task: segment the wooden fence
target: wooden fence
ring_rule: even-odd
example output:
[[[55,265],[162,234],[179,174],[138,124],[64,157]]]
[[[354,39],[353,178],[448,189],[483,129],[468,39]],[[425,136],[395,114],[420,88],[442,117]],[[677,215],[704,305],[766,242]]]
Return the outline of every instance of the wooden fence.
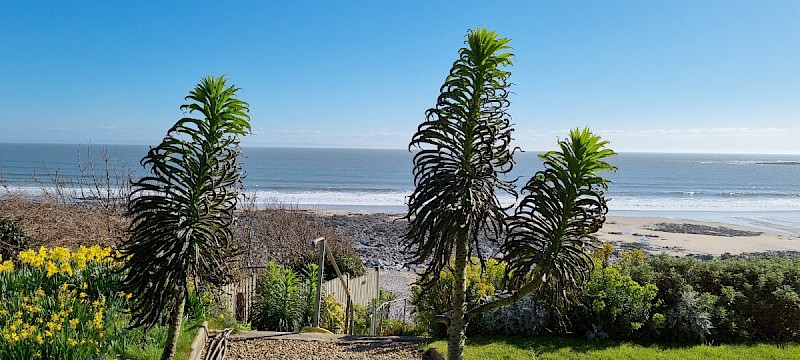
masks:
[[[346,285],[352,297],[353,304],[368,306],[372,300],[378,296],[379,278],[379,270],[367,270],[366,274],[359,277],[351,278],[347,275],[344,275]],[[323,283],[323,288],[324,294],[334,294],[337,301],[341,304],[347,304],[347,296],[345,290],[341,281],[337,278]]]
[[[221,288],[222,292],[221,296],[223,305],[228,307],[237,320],[241,322],[248,322],[253,300],[255,296],[256,290],[257,278],[264,267],[254,267],[247,269],[246,275],[239,281],[226,285]]]

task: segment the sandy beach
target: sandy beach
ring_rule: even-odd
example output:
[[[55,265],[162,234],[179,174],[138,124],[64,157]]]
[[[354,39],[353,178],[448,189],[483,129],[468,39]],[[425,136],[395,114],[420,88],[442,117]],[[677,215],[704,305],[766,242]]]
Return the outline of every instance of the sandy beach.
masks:
[[[800,228],[761,228],[724,223],[656,217],[609,216],[605,225],[597,235],[600,240],[614,243],[615,255],[634,249],[641,249],[651,255],[666,253],[673,256],[692,256],[709,260],[724,254],[762,253],[781,254],[800,252]],[[394,293],[400,298],[410,296],[409,285],[416,279],[414,272],[422,271],[423,265],[406,267],[401,238],[409,225],[397,214],[373,213],[364,211],[320,210],[308,211],[322,216],[323,221],[351,240],[360,258],[365,261],[366,267],[382,267],[381,286]],[[498,250],[496,244],[482,243],[489,252]]]
[[[619,216],[608,218],[606,223],[597,236],[601,239],[612,242],[620,248],[639,248],[653,254],[664,252],[673,255],[708,255],[717,256],[727,253],[734,254],[764,252],[791,251],[800,251],[800,229],[783,227],[779,230],[744,226],[732,224],[654,217],[636,217]]]
[[[617,250],[622,251],[638,248],[652,254],[665,253],[678,256],[695,255],[705,255],[715,257],[726,253],[733,254],[771,252],[800,252],[800,229],[772,224],[764,227],[747,226],[735,224],[659,217],[609,216],[604,227],[596,234],[600,240],[614,243]],[[365,261],[372,261],[398,268],[402,266],[399,243],[406,224],[403,220],[396,220],[402,215],[336,210],[321,210],[313,212],[323,216],[332,225],[352,239]]]

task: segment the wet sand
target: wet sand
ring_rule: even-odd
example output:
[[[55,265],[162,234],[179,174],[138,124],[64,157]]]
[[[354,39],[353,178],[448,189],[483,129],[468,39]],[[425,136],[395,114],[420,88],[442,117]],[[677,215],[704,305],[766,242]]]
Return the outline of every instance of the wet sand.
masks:
[[[800,251],[800,229],[785,227],[769,229],[722,223],[654,217],[636,217],[619,216],[608,218],[606,223],[598,234],[600,240],[609,241],[622,248],[639,248],[653,254],[664,252],[674,255],[708,255],[717,256],[727,253],[733,254],[767,252]]]

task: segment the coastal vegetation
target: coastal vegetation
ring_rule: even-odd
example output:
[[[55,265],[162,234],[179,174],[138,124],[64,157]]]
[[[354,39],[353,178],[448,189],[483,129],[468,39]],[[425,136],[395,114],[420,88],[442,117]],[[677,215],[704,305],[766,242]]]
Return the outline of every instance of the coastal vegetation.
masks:
[[[514,194],[513,183],[500,178],[513,169],[510,116],[506,112],[510,72],[501,69],[512,64],[512,54],[508,53],[510,39],[500,38],[496,32],[482,28],[469,31],[466,42],[443,85],[435,107],[426,111],[426,118],[412,138],[410,145],[419,149],[413,160],[415,190],[409,198],[407,218],[411,225],[406,238],[406,246],[414,251],[411,263],[418,264],[431,263],[422,276],[426,290],[438,280],[443,269],[452,263],[453,283],[450,299],[451,310],[446,319],[448,326],[448,353],[450,359],[459,359],[463,351],[467,321],[465,268],[470,254],[475,251],[482,264],[485,260],[478,243],[479,234],[485,232],[500,233],[503,227],[506,208],[497,200],[496,190]]]
[[[303,326],[311,325],[315,306],[318,271],[317,264],[309,263],[299,274],[290,268],[286,268],[275,263],[269,262],[263,275],[259,277],[254,304],[249,321],[255,329],[266,329],[278,331],[289,331],[298,332]]]
[[[132,218],[129,229],[130,237],[123,241],[119,249],[130,257],[124,264],[125,277],[119,283],[123,291],[134,294],[132,309],[133,327],[151,327],[162,322],[163,317],[169,314],[169,332],[162,359],[173,359],[176,351],[190,279],[199,284],[221,285],[233,278],[227,261],[233,257],[232,234],[231,227],[238,198],[241,175],[237,161],[239,137],[248,134],[250,127],[247,103],[236,98],[238,88],[228,85],[224,77],[205,77],[185,99],[192,101],[180,108],[189,113],[199,113],[203,118],[181,118],[167,133],[161,144],[151,149],[141,163],[150,168],[150,174],[133,183],[128,203],[128,215]]]
[[[130,294],[118,291],[112,284],[118,277],[117,272],[123,259],[110,248],[94,246],[78,248],[75,252],[63,247],[30,249],[19,252],[17,257],[2,259],[0,273],[0,359],[51,359],[94,358],[111,353],[123,353],[129,335],[126,329],[130,316],[129,312]]]
[[[409,145],[420,149],[413,157],[415,190],[409,199],[407,218],[411,225],[404,244],[412,251],[411,263],[429,264],[422,274],[418,299],[433,289],[447,269],[452,276],[448,294],[439,305],[449,304],[449,310],[437,315],[435,319],[448,325],[448,359],[461,359],[469,321],[481,313],[517,302],[530,293],[550,292],[548,299],[555,306],[569,302],[568,294],[586,280],[592,267],[590,256],[594,235],[604,223],[607,209],[603,193],[609,182],[597,173],[616,169],[604,160],[616,154],[605,147],[607,143],[586,129],[571,131],[568,139],[559,142],[560,150],[540,155],[546,169],[536,173],[522,189],[524,197],[510,218],[505,211],[511,209],[500,204],[496,191],[502,191],[516,196],[515,181],[502,178],[514,168],[513,151],[510,147],[512,128],[508,112],[509,72],[502,69],[512,64],[512,54],[508,53],[510,39],[498,37],[496,32],[481,28],[468,32],[466,42],[443,85],[435,107],[426,111],[426,117]],[[483,272],[487,265],[478,240],[481,234],[501,243],[502,260],[505,264],[504,282],[508,291],[480,304],[469,304],[467,296],[469,285],[466,273],[470,255],[475,254]],[[434,305],[422,311],[444,307]]]
[[[608,259],[613,249],[608,243],[591,254],[595,270],[567,293],[573,303],[554,303],[549,297],[551,293],[545,292],[538,296],[526,296],[519,302],[483,313],[471,323],[469,334],[536,337],[544,335],[557,335],[592,341],[612,340],[641,342],[645,344],[686,344],[707,343],[720,344],[762,342],[800,342],[800,298],[797,293],[800,283],[800,257],[733,256],[711,261],[705,261],[689,257],[677,258],[664,255],[647,257],[640,249],[624,253],[613,263]],[[491,264],[483,274],[476,265],[469,268],[468,301],[472,304],[481,304],[506,291],[507,285],[501,280],[502,264]],[[447,307],[451,277],[445,273],[438,286],[425,293],[415,290],[418,322],[435,325],[435,315]],[[434,336],[442,337],[442,331],[434,325],[430,333]]]
[[[796,345],[750,345],[754,342],[799,342],[800,334],[800,257],[727,257],[711,261],[661,255],[648,257],[640,250],[620,253],[594,236],[606,221],[606,172],[617,170],[607,161],[617,153],[588,128],[571,130],[555,149],[539,156],[544,168],[531,176],[517,195],[516,182],[507,178],[515,164],[509,103],[510,40],[483,28],[470,31],[432,109],[412,139],[415,190],[409,199],[404,245],[411,254],[411,263],[425,267],[412,293],[418,327],[390,319],[386,325],[389,334],[410,333],[448,339],[429,346],[447,350],[448,358],[561,358],[780,357],[798,350]],[[311,323],[319,270],[307,240],[324,235],[342,272],[356,277],[365,273],[364,259],[358,258],[351,242],[316,216],[293,209],[240,208],[242,176],[238,165],[239,139],[251,131],[247,104],[237,98],[238,87],[228,85],[224,77],[207,77],[185,98],[192,101],[180,108],[201,118],[184,117],[169,129],[161,144],[151,149],[140,163],[150,171],[127,190],[66,198],[56,185],[54,204],[10,197],[0,202],[0,209],[17,207],[12,218],[0,217],[0,358],[94,358],[171,359],[180,356],[204,319],[220,327],[241,327],[220,304],[218,289],[246,269],[257,276],[256,294],[248,323],[259,330],[296,331]],[[322,324],[334,332],[347,328],[343,307],[328,293],[323,303]],[[49,234],[37,224],[53,222],[52,228],[66,229],[61,212],[74,212],[71,237]],[[368,334],[370,314],[367,307],[355,306],[353,333]],[[393,300],[396,295],[381,291],[371,307]],[[518,204],[503,206],[497,194],[513,195]],[[697,225],[680,231],[722,231]],[[36,237],[26,233],[25,224],[36,223]],[[484,251],[487,240],[499,248],[496,254]],[[35,247],[48,240],[65,246]],[[325,274],[330,278],[335,272],[326,263]],[[97,238],[80,238],[87,231]]]

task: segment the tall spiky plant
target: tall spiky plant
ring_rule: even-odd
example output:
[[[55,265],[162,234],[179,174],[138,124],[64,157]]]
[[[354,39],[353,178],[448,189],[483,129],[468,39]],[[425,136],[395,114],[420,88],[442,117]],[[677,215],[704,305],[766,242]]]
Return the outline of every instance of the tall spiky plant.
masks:
[[[525,196],[518,206],[513,217],[509,219],[508,238],[501,248],[509,277],[509,288],[517,290],[511,295],[469,310],[470,315],[509,304],[536,290],[545,289],[552,291],[551,299],[566,300],[566,288],[579,286],[591,272],[593,265],[590,256],[595,233],[603,226],[608,209],[604,195],[609,181],[598,172],[617,170],[604,160],[617,154],[606,146],[608,142],[593,134],[588,128],[576,129],[570,131],[570,138],[559,141],[560,151],[552,151],[541,155],[545,169],[536,173],[521,190]]]
[[[496,190],[514,194],[513,183],[501,179],[502,174],[508,173],[513,168],[512,151],[509,150],[512,132],[509,115],[506,111],[510,72],[502,69],[512,64],[512,54],[507,52],[510,39],[500,38],[495,31],[479,28],[468,32],[466,39],[467,46],[459,50],[459,59],[455,61],[440,91],[436,106],[426,112],[426,118],[413,137],[409,148],[419,148],[413,159],[415,190],[408,200],[407,218],[411,226],[404,239],[405,247],[414,252],[409,262],[419,264],[430,263],[423,277],[432,280],[422,286],[426,287],[438,280],[438,275],[454,256],[453,274],[452,311],[449,316],[448,339],[448,358],[462,359],[467,321],[465,317],[465,294],[466,288],[465,269],[470,253],[476,251],[482,264],[485,259],[478,245],[478,236],[483,232],[500,233],[505,215],[504,210],[497,197]]]
[[[162,321],[164,314],[170,313],[168,340],[161,359],[173,359],[181,324],[189,279],[219,284],[231,275],[225,261],[231,256],[231,230],[241,182],[240,168],[237,162],[239,138],[250,132],[248,104],[236,98],[238,88],[227,85],[225,77],[205,77],[185,99],[191,101],[180,108],[186,112],[200,114],[200,118],[182,117],[167,133],[160,145],[151,149],[140,163],[150,169],[150,174],[133,183],[133,189],[129,196],[128,215],[133,218],[129,229],[130,236],[122,245],[122,251],[130,256],[125,266],[126,276],[121,285],[123,290],[134,295],[132,326],[152,326]]]

